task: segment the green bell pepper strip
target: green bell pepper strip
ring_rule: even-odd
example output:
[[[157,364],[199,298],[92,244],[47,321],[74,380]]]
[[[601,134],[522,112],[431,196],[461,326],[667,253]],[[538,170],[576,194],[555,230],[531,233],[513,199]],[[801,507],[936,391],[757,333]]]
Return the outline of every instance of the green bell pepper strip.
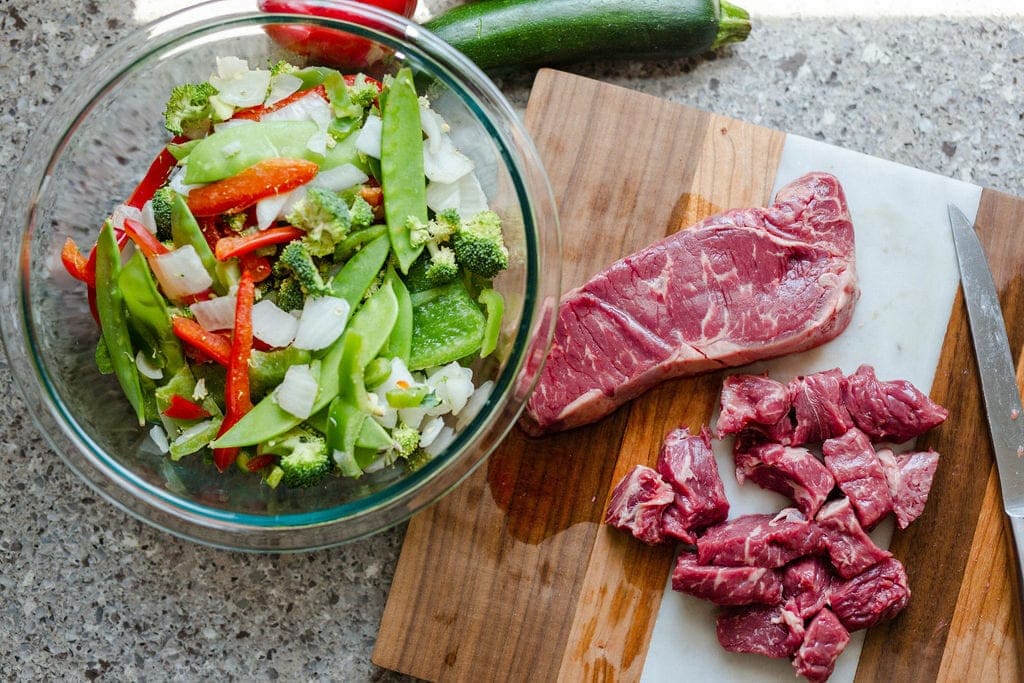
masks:
[[[387,380],[391,372],[391,361],[384,357],[378,356],[369,363],[364,370],[364,377],[367,388],[373,390]]]
[[[493,289],[489,288],[481,291],[478,301],[486,308],[486,318],[480,352],[480,358],[486,357],[496,350],[504,311],[504,299],[500,293]]]
[[[408,223],[411,218],[425,225],[428,219],[423,154],[423,139],[418,98],[410,69],[406,67],[399,71],[381,97],[382,117],[381,157],[381,178],[385,215],[393,250],[397,257],[401,271],[405,273],[423,250],[423,246],[412,247]]]
[[[391,284],[398,304],[398,314],[395,324],[383,353],[387,357],[400,359],[407,365],[410,359],[413,328],[413,309],[409,290],[393,268],[389,267],[384,282]]]
[[[126,397],[134,410],[141,427],[146,423],[144,398],[141,387],[140,378],[131,342],[123,293],[118,284],[118,277],[121,270],[121,256],[111,223],[107,220],[101,230],[96,245],[96,304],[103,340],[109,354],[112,367]]]
[[[356,308],[386,262],[391,247],[387,236],[381,236],[367,244],[348,260],[342,268],[334,277],[331,282],[332,295],[346,300],[349,304],[352,311]]]
[[[370,361],[374,359],[389,340],[399,316],[399,304],[391,282],[386,282],[365,302],[352,318],[348,326],[348,331],[359,335],[363,342],[358,362],[360,373]]]
[[[219,263],[216,258],[183,196],[175,194],[171,206],[171,216],[172,238],[176,247],[182,247],[186,245],[192,245],[213,281],[213,289],[219,295],[225,295],[229,289],[224,283],[221,271],[218,267]]]
[[[188,184],[209,183],[231,177],[265,159],[276,158],[305,159],[319,164],[324,157],[307,147],[310,138],[318,133],[317,124],[311,121],[259,121],[223,129],[204,138],[190,150],[186,167],[184,182]]]
[[[148,265],[142,253],[137,251],[123,267],[118,277],[120,288],[123,294],[129,317],[128,322],[142,337],[152,340],[155,344],[154,349],[164,361],[162,367],[170,373],[176,373],[187,364],[180,342],[174,332],[171,318],[165,300],[158,290]]]
[[[414,322],[410,358],[408,365],[410,370],[418,370],[441,365],[463,358],[480,350],[483,339],[486,320],[484,314],[465,286],[459,279],[444,286],[411,295]]]

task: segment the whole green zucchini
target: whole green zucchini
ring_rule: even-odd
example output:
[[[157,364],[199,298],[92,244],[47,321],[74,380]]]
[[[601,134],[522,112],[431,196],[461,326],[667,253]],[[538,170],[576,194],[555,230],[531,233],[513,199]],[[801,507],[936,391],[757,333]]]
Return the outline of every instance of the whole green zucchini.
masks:
[[[457,6],[427,22],[423,25],[466,55],[485,71],[522,66],[538,66],[587,59],[615,57],[676,57],[696,55],[723,45],[744,40],[750,32],[749,16],[746,11],[723,0],[481,0]]]

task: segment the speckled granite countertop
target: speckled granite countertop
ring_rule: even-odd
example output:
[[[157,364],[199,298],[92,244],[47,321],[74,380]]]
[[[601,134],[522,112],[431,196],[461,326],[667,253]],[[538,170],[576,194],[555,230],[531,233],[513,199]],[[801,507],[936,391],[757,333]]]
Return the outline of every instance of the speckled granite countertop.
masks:
[[[401,680],[372,666],[370,655],[405,527],[345,547],[308,554],[277,556],[247,555],[204,548],[151,529],[109,505],[73,476],[38,434],[15,391],[4,359],[0,358],[0,617],[0,673],[18,679],[162,680],[167,679]],[[747,0],[757,26],[750,40],[711,59],[578,65],[570,70],[642,91],[1016,194],[1024,194],[1024,70],[1024,12],[1009,16],[821,17],[809,12],[812,2]],[[35,123],[61,95],[67,79],[83,73],[97,52],[107,49],[156,3],[0,0],[0,189],[9,187]],[[520,112],[529,98],[530,74],[498,81]],[[421,2],[419,18],[453,2]],[[797,7],[797,14],[775,12],[780,6]],[[184,2],[160,3],[167,10]],[[3,193],[0,202],[18,200]]]

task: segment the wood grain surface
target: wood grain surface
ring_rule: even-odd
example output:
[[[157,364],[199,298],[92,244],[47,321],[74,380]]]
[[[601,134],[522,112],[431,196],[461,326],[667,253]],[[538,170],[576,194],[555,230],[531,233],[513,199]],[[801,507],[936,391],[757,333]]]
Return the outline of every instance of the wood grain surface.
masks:
[[[431,681],[633,681],[639,679],[671,563],[671,549],[645,547],[599,524],[612,484],[636,463],[654,464],[663,434],[681,424],[696,430],[710,418],[722,379],[719,374],[667,382],[594,425],[537,440],[514,430],[483,467],[449,496],[411,520],[373,655],[375,664]],[[542,69],[534,85],[525,120],[548,171],[559,207],[564,243],[563,289],[575,287],[616,259],[724,208],[767,204],[785,138],[784,134],[583,78]],[[892,550],[907,566],[913,598],[902,616],[869,632],[858,671],[858,681],[1019,680],[1020,655],[1010,616],[1020,611],[1013,595],[999,495],[962,299],[957,297],[931,395],[952,408],[950,420],[919,443],[942,453],[930,504],[910,532],[895,534]],[[1024,224],[1024,201],[986,190],[978,217],[1008,320],[1024,317],[1024,289],[1020,280],[1024,246],[1013,227]],[[1024,344],[1024,325],[1009,331],[1014,349]]]

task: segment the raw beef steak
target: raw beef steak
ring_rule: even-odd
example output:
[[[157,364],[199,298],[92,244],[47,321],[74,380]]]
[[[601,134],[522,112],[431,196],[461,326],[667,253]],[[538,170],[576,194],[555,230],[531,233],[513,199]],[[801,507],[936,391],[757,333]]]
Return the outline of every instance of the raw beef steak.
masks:
[[[832,565],[843,578],[849,579],[859,574],[878,562],[891,557],[891,553],[878,547],[861,527],[848,497],[826,504],[818,513],[816,520],[824,535],[825,545]]]
[[[784,605],[776,606],[757,606],[728,608],[722,611],[717,618],[716,635],[723,648],[732,652],[758,654],[774,658],[790,657],[799,647],[803,641],[805,630],[803,620]]]
[[[862,526],[868,529],[872,528],[893,509],[893,501],[882,465],[867,435],[855,427],[842,435],[825,441],[822,446],[825,465],[834,476],[839,487],[849,499]]]
[[[729,505],[711,446],[710,435],[705,426],[699,435],[691,435],[687,428],[678,428],[667,434],[660,451],[656,469],[672,487],[675,492],[670,521],[665,524],[668,530],[678,527],[691,532],[725,520],[729,511]]]
[[[855,577],[834,587],[830,600],[832,609],[843,624],[850,631],[871,627],[883,620],[896,616],[906,605],[910,597],[906,572],[902,564],[893,557],[879,563]]]
[[[836,661],[850,641],[850,634],[835,615],[829,609],[823,609],[816,615],[807,628],[803,641],[794,658],[793,663],[796,673],[815,683],[821,683],[830,677],[834,669]]]
[[[736,209],[712,216],[616,262],[582,286],[565,294],[558,311],[554,340],[538,384],[528,403],[524,428],[534,434],[563,430],[595,421],[664,380],[752,362],[812,348],[834,338],[848,326],[857,296],[853,228],[842,189],[835,176],[812,172],[782,188],[769,208]]]
[[[843,402],[843,389],[846,379],[841,371],[838,368],[795,378],[788,386],[792,399],[796,423],[791,441],[793,445],[823,441],[846,432],[854,424]]]
[[[926,504],[935,472],[938,464],[939,454],[933,450],[905,453],[895,456],[891,449],[880,449],[878,454],[887,482],[890,494],[893,500],[894,511],[899,528],[904,529],[922,513]]]
[[[710,527],[697,542],[700,564],[730,566],[780,567],[797,558],[821,552],[824,548],[824,539],[818,525],[805,519],[797,510],[790,508],[775,515],[765,514],[750,514]]]
[[[679,555],[672,576],[672,589],[724,606],[732,606],[758,604],[770,605],[780,603],[782,599],[782,582],[774,570],[762,567],[723,567],[699,565],[695,553],[684,552]]]
[[[948,417],[948,411],[933,401],[906,380],[882,381],[878,380],[872,367],[867,365],[861,365],[856,372],[848,377],[844,391],[844,401],[856,425],[874,441],[886,441],[901,443],[915,437],[940,424]]]
[[[764,488],[787,496],[794,501],[805,516],[813,517],[824,502],[835,485],[833,474],[808,450],[801,447],[792,447],[770,442],[763,442],[741,436],[734,443],[734,458],[737,480],[741,485],[748,478]]]
[[[719,438],[748,429],[761,433],[769,440],[788,445],[794,427],[789,416],[791,405],[791,398],[786,385],[765,375],[735,374],[725,378],[720,397],[720,411],[716,424],[716,430]]]
[[[827,604],[833,580],[833,576],[824,561],[817,557],[805,557],[791,563],[782,570],[783,599],[792,604],[791,608],[802,618],[809,618],[818,612]]]
[[[675,495],[670,484],[664,481],[657,471],[642,465],[637,465],[618,483],[613,491],[604,519],[605,523],[631,534],[639,540],[649,544],[657,544],[663,542],[662,529],[662,518],[664,511],[673,501]]]

